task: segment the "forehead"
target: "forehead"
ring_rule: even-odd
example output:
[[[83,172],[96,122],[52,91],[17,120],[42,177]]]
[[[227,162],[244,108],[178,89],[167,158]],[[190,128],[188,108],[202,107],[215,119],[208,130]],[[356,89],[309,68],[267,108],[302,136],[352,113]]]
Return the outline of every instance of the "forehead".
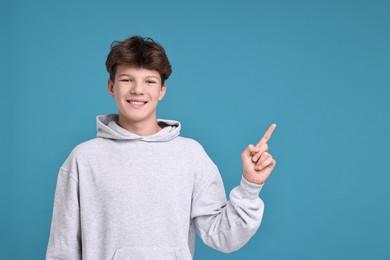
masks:
[[[122,64],[123,65],[118,65],[116,71],[116,77],[127,76],[144,78],[147,77],[154,77],[160,79],[160,74],[155,70],[151,70],[141,67],[137,67],[132,65]]]

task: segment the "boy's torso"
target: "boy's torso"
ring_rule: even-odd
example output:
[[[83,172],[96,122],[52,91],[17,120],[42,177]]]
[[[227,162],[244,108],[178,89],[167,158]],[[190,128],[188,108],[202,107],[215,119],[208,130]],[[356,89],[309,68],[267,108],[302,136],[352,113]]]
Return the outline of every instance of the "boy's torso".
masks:
[[[78,145],[74,150],[74,161],[77,165],[78,176],[79,190],[83,253],[89,253],[91,258],[102,259],[102,254],[106,254],[103,259],[112,259],[112,253],[116,252],[116,259],[120,259],[120,253],[126,251],[127,256],[132,249],[136,253],[145,250],[145,254],[167,255],[168,259],[190,259],[194,249],[195,230],[190,220],[192,194],[195,183],[199,178],[195,175],[196,165],[200,161],[201,148],[194,140],[178,137],[168,142],[116,141],[108,139],[96,138]],[[64,162],[64,167],[73,167],[68,162]],[[170,255],[177,255],[182,257],[171,258]]]

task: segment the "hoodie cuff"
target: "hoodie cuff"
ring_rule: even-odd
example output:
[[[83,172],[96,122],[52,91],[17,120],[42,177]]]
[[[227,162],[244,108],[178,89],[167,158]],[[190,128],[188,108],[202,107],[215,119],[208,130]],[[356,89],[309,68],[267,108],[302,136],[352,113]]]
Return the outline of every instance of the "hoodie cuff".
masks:
[[[245,198],[254,199],[258,198],[261,190],[264,185],[264,184],[259,185],[259,184],[252,183],[248,181],[242,176],[240,184],[244,192],[244,196]]]

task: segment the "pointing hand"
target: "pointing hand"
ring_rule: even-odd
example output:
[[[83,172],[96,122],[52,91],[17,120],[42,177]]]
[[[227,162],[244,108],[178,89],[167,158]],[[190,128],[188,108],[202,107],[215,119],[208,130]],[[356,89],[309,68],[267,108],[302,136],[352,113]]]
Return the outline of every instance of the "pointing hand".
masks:
[[[272,155],[268,153],[268,145],[267,143],[276,127],[276,124],[272,124],[268,129],[257,145],[255,146],[251,144],[243,151],[241,155],[243,170],[243,174],[245,179],[249,182],[257,184],[263,184],[267,179],[276,165],[276,161],[273,159]]]

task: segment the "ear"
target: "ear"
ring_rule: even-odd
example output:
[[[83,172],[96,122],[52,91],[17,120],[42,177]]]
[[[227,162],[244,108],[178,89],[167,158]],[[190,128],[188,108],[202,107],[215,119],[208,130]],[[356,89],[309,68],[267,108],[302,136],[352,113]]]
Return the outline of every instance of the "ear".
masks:
[[[164,83],[161,88],[159,96],[159,100],[162,100],[164,97],[166,93],[167,87],[168,86]]]
[[[107,85],[108,83],[108,89],[109,93],[113,98],[114,96],[114,92],[113,87],[114,89],[114,84],[111,79],[108,79]]]

